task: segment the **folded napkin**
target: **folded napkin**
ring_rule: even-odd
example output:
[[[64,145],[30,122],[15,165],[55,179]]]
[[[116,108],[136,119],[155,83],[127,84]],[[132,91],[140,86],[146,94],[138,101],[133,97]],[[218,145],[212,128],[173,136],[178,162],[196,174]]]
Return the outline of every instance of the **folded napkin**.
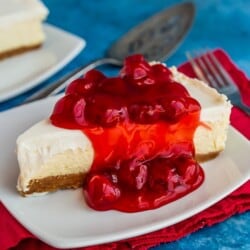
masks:
[[[165,243],[177,240],[187,235],[204,227],[209,226],[222,221],[237,213],[241,213],[250,209],[250,180],[242,186],[225,198],[209,208],[192,217],[174,225],[165,228],[152,233],[121,241],[102,245],[82,248],[78,249],[92,250],[103,249],[146,249],[161,243]],[[55,250],[55,248],[49,246],[39,240],[14,219],[14,218],[0,202],[0,242],[1,250],[9,249],[28,250],[38,249],[43,250]],[[238,85],[243,95],[244,100],[250,105],[250,81],[243,72],[238,69],[226,53],[221,50],[216,50],[213,52],[220,62],[221,61],[225,68]],[[231,119],[231,124],[249,139],[250,139],[250,131],[249,126],[250,122],[250,118],[241,111],[236,108],[233,108]],[[185,63],[179,67],[179,70],[193,78],[195,75],[189,63]]]

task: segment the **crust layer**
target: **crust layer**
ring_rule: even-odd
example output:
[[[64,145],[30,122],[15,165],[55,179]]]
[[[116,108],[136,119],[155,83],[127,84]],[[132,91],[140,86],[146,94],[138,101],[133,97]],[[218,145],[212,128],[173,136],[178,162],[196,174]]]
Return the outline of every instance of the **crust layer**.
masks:
[[[36,49],[40,48],[42,44],[43,43],[39,43],[39,44],[28,46],[18,48],[0,53],[0,60],[10,57],[20,54]]]
[[[208,154],[205,155],[199,154],[196,155],[195,158],[199,163],[205,162],[213,159],[217,157],[222,151],[218,151],[216,152],[212,152]]]
[[[80,187],[83,185],[85,174],[83,173],[78,173],[76,174],[71,174],[55,176],[49,176],[44,178],[38,179],[32,179],[29,183],[28,187],[28,191],[22,192],[24,191],[20,191],[20,194],[23,196],[29,195],[33,193],[53,192],[54,191],[61,189],[75,189]]]

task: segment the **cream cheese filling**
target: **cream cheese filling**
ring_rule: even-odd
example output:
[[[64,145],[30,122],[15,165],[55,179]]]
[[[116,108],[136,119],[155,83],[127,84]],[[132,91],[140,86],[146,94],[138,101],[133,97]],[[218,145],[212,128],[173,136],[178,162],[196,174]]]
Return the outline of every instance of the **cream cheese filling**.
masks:
[[[0,28],[0,53],[6,52],[21,48],[28,48],[34,46],[36,46],[42,44],[45,38],[40,21],[36,20],[32,20],[34,21],[23,21],[18,23],[14,25],[12,25],[13,27]]]
[[[17,138],[17,155],[20,168],[20,173],[18,181],[18,190],[27,191],[29,182],[32,179],[37,179],[49,176],[53,176],[76,173],[87,171],[91,165],[94,157],[94,151],[91,143],[84,133],[78,130],[69,130],[53,126],[48,120],[43,120],[35,125]]]

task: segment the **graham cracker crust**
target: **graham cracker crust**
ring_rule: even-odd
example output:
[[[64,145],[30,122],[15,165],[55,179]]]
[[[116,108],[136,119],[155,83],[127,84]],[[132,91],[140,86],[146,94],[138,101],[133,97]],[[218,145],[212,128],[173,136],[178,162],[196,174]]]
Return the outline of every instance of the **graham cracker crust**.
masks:
[[[221,151],[219,151],[215,152],[209,153],[205,155],[200,155],[202,154],[195,155],[195,159],[198,160],[196,161],[200,163],[205,162],[211,160],[215,158],[219,155]]]
[[[31,180],[28,186],[28,191],[22,192],[24,191],[19,191],[22,196],[28,195],[33,193],[52,192],[61,189],[76,189],[80,187],[82,187],[84,180],[85,174],[81,173],[77,173],[79,174],[71,174],[65,175],[51,176],[39,179],[35,179]]]
[[[20,54],[33,50],[40,48],[42,44],[40,44],[42,43],[30,46],[21,47],[13,50],[7,51],[0,53],[0,60]]]

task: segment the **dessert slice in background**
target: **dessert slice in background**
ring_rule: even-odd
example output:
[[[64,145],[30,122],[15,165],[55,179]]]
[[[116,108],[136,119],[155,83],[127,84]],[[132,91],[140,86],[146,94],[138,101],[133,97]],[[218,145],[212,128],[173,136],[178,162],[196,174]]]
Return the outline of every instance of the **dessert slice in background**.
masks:
[[[42,23],[46,18],[48,14],[48,10],[41,1],[37,0],[0,0],[0,59],[1,59],[27,51],[33,49],[38,48],[43,43],[45,39],[45,35],[42,28]]]

